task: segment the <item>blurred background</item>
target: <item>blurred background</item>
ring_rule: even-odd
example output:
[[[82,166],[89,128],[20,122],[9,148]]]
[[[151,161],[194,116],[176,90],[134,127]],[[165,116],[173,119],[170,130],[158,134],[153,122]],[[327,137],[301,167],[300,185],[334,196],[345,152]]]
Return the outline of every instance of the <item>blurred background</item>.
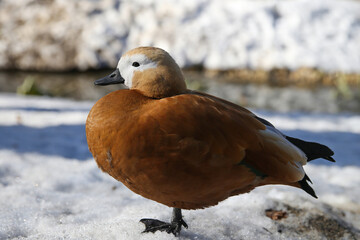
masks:
[[[336,113],[341,111],[360,113],[360,1],[332,0],[245,0],[241,1],[229,0],[220,1],[212,0],[181,1],[171,0],[164,1],[150,0],[144,1],[96,0],[0,0],[0,91],[29,95],[41,95],[63,97],[81,100],[97,100],[106,93],[119,87],[94,88],[92,81],[113,71],[121,55],[128,50],[140,46],[156,46],[167,50],[184,70],[189,88],[207,92],[243,105],[257,109],[267,109],[285,112],[292,111],[302,111]]]

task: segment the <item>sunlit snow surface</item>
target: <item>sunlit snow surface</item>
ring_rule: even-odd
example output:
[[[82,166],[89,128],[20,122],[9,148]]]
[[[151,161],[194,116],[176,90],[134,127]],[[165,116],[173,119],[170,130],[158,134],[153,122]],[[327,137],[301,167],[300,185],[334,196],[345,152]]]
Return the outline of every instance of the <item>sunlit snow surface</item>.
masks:
[[[142,218],[156,218],[168,221],[171,214],[171,209],[133,193],[121,184],[99,170],[87,149],[84,122],[93,102],[79,102],[57,99],[30,97],[0,94],[0,239],[14,238],[45,239],[171,239],[175,237],[165,233],[143,234],[144,226],[138,221]],[[333,164],[322,160],[306,166],[306,170],[313,181],[313,187],[319,197],[317,201],[300,190],[283,186],[269,186],[258,188],[250,193],[230,198],[211,208],[193,211],[183,211],[184,218],[190,227],[182,232],[181,239],[287,239],[287,232],[279,233],[277,223],[264,215],[264,210],[283,204],[314,212],[327,212],[329,205],[344,212],[344,219],[359,229],[360,199],[360,116],[352,115],[314,115],[297,113],[289,114],[257,111],[258,115],[267,119],[285,133],[297,137],[326,144],[334,150],[337,163]],[[285,221],[297,221],[296,217],[289,216]]]

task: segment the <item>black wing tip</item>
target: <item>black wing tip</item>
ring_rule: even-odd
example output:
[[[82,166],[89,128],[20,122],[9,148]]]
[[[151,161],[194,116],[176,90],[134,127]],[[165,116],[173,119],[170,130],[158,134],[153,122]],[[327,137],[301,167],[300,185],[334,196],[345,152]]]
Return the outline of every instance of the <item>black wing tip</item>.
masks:
[[[309,185],[307,181],[311,182],[312,183],[309,177],[305,174],[304,178],[300,181],[297,182],[299,183],[301,188],[310,195],[315,198],[318,199],[318,198],[315,192],[311,186]]]
[[[331,162],[336,162],[335,159],[330,156],[326,156],[328,157],[323,157],[323,159],[325,159]]]
[[[334,152],[327,146],[316,142],[310,142],[295,138],[287,136],[286,135],[286,139],[299,148],[305,153],[308,159],[308,162],[320,158],[322,158],[331,162],[335,162],[335,160],[330,156],[334,156]]]

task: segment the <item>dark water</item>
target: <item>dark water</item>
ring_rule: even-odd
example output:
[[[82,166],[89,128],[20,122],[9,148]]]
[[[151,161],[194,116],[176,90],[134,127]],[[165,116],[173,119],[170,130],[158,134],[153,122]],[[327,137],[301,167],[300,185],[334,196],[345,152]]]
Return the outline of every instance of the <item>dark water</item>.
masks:
[[[355,88],[344,94],[335,87],[327,87],[301,88],[294,86],[278,87],[265,84],[255,84],[247,83],[245,84],[225,82],[215,77],[210,77],[200,71],[185,71],[185,77],[189,88],[206,92],[231,101],[246,107],[251,107],[257,109],[266,109],[284,112],[294,111],[317,112],[333,113],[342,112],[360,112],[360,90]],[[69,98],[77,100],[96,100],[110,92],[119,89],[121,85],[116,85],[101,87],[97,87],[93,85],[93,81],[106,75],[110,74],[113,70],[109,70],[82,72],[52,73],[24,72],[14,71],[0,72],[0,92],[14,92],[21,91],[19,88],[25,89],[24,85],[32,85],[32,92],[43,95]]]
[[[69,98],[77,100],[96,100],[106,94],[119,88],[118,86],[94,87],[93,81],[112,72],[112,70],[104,71],[77,72],[55,73],[20,72],[18,71],[4,72],[0,72],[0,92],[11,92],[16,93],[19,87],[25,83],[23,82],[34,82],[34,88],[42,95]]]

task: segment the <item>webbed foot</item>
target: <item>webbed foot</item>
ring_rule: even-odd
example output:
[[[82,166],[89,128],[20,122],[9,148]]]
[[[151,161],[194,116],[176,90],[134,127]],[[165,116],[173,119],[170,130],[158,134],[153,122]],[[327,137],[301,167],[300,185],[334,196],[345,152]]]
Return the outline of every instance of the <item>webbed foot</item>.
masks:
[[[175,208],[173,210],[173,215],[171,223],[167,223],[159,220],[153,219],[141,219],[140,222],[144,223],[146,229],[142,232],[144,233],[151,232],[153,233],[159,230],[160,231],[165,231],[170,234],[171,233],[175,235],[175,236],[179,236],[181,229],[182,225],[183,226],[188,229],[188,226],[184,220],[182,218],[181,209]]]

